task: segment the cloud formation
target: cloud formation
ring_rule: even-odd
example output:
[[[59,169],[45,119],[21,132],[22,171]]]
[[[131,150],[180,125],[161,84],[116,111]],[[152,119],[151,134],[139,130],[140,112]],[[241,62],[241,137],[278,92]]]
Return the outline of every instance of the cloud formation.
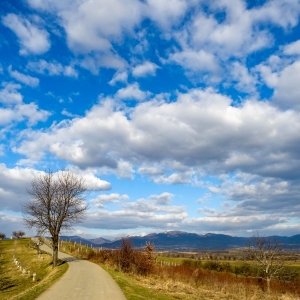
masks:
[[[138,165],[148,162],[157,163],[163,167],[168,160],[180,163],[190,169],[199,168],[206,172],[219,173],[239,170],[263,176],[269,176],[281,178],[299,178],[297,167],[299,158],[296,146],[299,142],[299,113],[294,111],[281,111],[269,103],[250,100],[237,107],[232,106],[232,101],[229,97],[216,93],[212,90],[192,90],[187,93],[178,95],[177,101],[172,103],[151,101],[139,104],[130,112],[130,119],[125,115],[126,111],[115,111],[112,103],[108,100],[99,105],[95,105],[82,119],[75,119],[71,122],[52,127],[50,131],[34,135],[32,140],[25,141],[17,148],[18,152],[32,158],[42,152],[50,152],[60,158],[65,159],[81,167],[95,166],[117,168],[119,159]],[[174,164],[173,170],[179,172]],[[265,120],[273,120],[267,124]]]
[[[7,82],[2,83],[3,88],[0,92],[0,102],[3,107],[0,107],[0,126],[16,123],[27,121],[28,126],[32,126],[41,121],[45,121],[51,114],[47,111],[39,109],[37,105],[33,102],[28,104],[23,103],[23,97],[19,90],[22,87],[18,84]]]
[[[42,54],[46,52],[50,49],[49,34],[43,29],[38,28],[35,24],[33,24],[27,19],[21,16],[14,14],[10,13],[2,18],[2,22],[5,26],[9,28],[15,33],[19,40],[20,46],[20,54],[23,55],[35,54],[37,55]]]
[[[69,77],[75,77],[75,79],[78,75],[77,71],[71,66],[64,66],[60,63],[54,62],[48,62],[42,59],[43,60],[36,61],[32,61],[28,63],[27,68],[32,71],[42,74],[46,74],[51,76],[58,75],[63,75]]]
[[[8,70],[11,77],[24,84],[33,87],[37,87],[39,84],[39,79],[31,76],[30,75],[26,75],[17,71],[12,70],[12,68],[13,67],[9,66]]]
[[[130,200],[129,199],[128,195],[124,194],[122,195],[114,193],[107,195],[104,194],[97,196],[97,198],[90,201],[90,203],[94,206],[98,208],[103,208],[105,207],[104,204],[111,203],[119,203],[122,201]]]
[[[84,177],[91,192],[89,218],[80,230],[90,232],[90,228],[105,228],[109,230],[168,230],[173,229],[230,233],[250,233],[260,229],[267,233],[287,232],[294,233],[299,229],[299,208],[297,194],[300,182],[300,158],[299,154],[300,134],[300,92],[299,88],[300,60],[299,28],[300,0],[233,1],[181,0],[160,1],[156,0],[98,0],[92,1],[29,0],[18,3],[18,10],[4,2],[0,4],[2,30],[0,74],[2,78],[0,89],[0,153],[3,164],[0,173],[3,179],[0,191],[4,208],[12,212],[1,213],[0,222],[18,222],[18,206],[25,198],[18,189],[27,185],[22,179],[29,179],[42,167],[68,168]],[[17,186],[11,186],[11,181],[16,181]]]
[[[156,72],[156,71],[159,67],[155,64],[150,62],[145,62],[145,63],[135,66],[132,71],[133,76],[137,77],[154,76]]]

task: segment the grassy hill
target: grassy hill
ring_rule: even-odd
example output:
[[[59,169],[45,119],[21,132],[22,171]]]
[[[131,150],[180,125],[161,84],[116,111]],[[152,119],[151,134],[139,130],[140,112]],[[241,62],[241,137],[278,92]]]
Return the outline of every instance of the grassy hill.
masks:
[[[44,253],[39,257],[36,250],[29,246],[31,240],[27,238],[25,239],[11,240],[4,240],[0,241],[0,299],[4,300],[9,299],[29,300],[34,299],[51,285],[66,272],[68,268],[68,264],[64,263],[60,264],[57,268],[53,269],[52,266],[52,257],[48,254]],[[14,261],[14,257],[19,262],[22,268],[22,271],[18,268]],[[34,282],[33,280],[33,274],[36,274]],[[27,271],[22,273],[23,269]]]

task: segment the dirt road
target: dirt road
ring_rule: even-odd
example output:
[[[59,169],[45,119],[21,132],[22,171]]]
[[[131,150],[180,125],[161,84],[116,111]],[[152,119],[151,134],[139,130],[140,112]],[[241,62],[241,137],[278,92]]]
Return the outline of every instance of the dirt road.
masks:
[[[59,252],[59,258],[68,262],[69,268],[63,277],[36,299],[43,300],[63,300],[67,299],[78,300],[86,300],[84,299],[93,300],[127,300],[119,287],[109,274],[96,264],[86,261],[77,259],[69,255]],[[50,248],[44,245],[40,249],[51,253]]]

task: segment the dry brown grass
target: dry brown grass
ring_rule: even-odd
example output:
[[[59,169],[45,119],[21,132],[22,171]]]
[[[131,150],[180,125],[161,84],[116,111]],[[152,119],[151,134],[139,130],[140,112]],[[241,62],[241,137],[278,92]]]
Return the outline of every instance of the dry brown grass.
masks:
[[[161,292],[171,296],[175,299],[210,299],[217,300],[221,299],[246,300],[259,300],[263,299],[270,300],[295,300],[300,298],[291,294],[280,294],[276,292],[272,292],[268,294],[254,285],[246,285],[242,283],[228,284],[221,284],[213,281],[209,283],[196,285],[191,282],[186,282],[181,279],[171,279],[165,275],[153,275],[145,277],[142,276],[132,275],[132,280],[139,283],[142,286],[152,291],[152,293]]]
[[[233,274],[222,272],[219,273],[198,268],[196,269],[182,265],[174,267],[168,266],[158,267],[156,274],[151,276],[152,287],[156,286],[160,290],[164,289],[167,293],[180,293],[188,294],[195,299],[198,299],[205,294],[206,299],[245,299],[249,300],[270,299],[283,299],[288,300],[295,299],[299,299],[300,294],[299,287],[299,281],[295,282],[294,285],[284,285],[273,281],[271,293],[269,295],[266,291],[265,283],[253,278],[236,278]],[[140,277],[140,282],[147,285],[149,278],[144,279]]]

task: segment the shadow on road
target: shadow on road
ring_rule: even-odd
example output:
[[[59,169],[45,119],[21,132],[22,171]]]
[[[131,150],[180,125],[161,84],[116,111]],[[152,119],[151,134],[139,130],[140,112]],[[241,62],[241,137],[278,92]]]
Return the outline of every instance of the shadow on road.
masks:
[[[75,257],[65,257],[60,259],[66,262],[72,262],[79,261],[81,260]]]

